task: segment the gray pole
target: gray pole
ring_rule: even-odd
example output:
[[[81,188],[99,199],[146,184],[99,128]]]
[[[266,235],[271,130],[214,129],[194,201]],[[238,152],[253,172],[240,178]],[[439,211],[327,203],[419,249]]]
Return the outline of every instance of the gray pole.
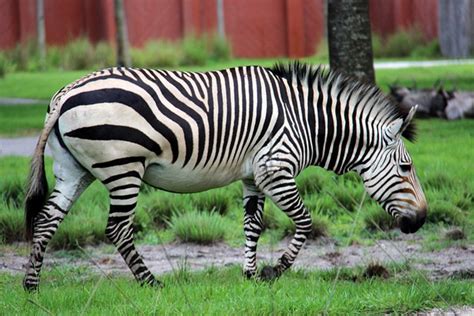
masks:
[[[39,53],[41,70],[45,70],[46,66],[46,44],[45,33],[44,10],[44,0],[36,0],[36,11],[37,33],[37,46]]]
[[[216,0],[217,2],[217,21],[218,31],[218,35],[223,38],[225,37],[224,15],[224,13],[223,0]]]
[[[129,51],[129,47],[127,27],[126,19],[123,4],[123,0],[115,0],[115,21],[117,30],[116,31],[117,56],[117,66],[125,66],[127,67],[131,65],[131,61]]]

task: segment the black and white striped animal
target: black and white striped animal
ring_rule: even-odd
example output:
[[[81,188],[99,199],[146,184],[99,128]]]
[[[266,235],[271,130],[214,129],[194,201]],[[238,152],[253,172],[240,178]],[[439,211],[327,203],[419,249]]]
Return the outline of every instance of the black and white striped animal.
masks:
[[[32,250],[24,280],[25,290],[37,289],[45,248],[72,204],[94,179],[101,181],[110,193],[110,212],[105,234],[116,246],[138,281],[147,284],[159,284],[144,263],[134,244],[132,223],[140,187],[143,182],[164,190],[176,192],[196,192],[223,186],[238,180],[243,182],[245,246],[245,273],[249,278],[257,275],[256,256],[257,243],[262,230],[262,213],[265,197],[269,198],[296,223],[296,232],[288,247],[274,267],[262,269],[261,278],[277,277],[292,265],[311,230],[312,222],[295,185],[295,177],[308,166],[320,166],[339,174],[352,170],[359,173],[369,194],[382,205],[388,213],[399,219],[401,230],[406,233],[415,232],[424,223],[427,205],[410,157],[401,139],[414,137],[411,121],[414,111],[405,116],[398,112],[397,107],[375,87],[353,81],[340,74],[297,63],[277,66],[271,69],[255,66],[241,67],[209,72],[187,72],[124,68],[113,68],[91,74],[61,89],[52,99],[45,123],[33,157],[25,206],[27,234],[32,240]],[[47,191],[43,154],[47,141],[51,149],[54,161],[55,188],[45,203]]]

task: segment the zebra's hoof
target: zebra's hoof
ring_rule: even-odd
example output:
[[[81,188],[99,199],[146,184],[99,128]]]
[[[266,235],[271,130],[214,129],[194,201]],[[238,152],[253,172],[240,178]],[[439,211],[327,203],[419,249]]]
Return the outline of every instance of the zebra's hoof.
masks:
[[[158,289],[160,289],[164,287],[164,283],[156,279],[151,280],[153,281],[145,282],[144,282],[140,284],[144,287],[150,287]]]
[[[260,272],[259,277],[260,280],[263,281],[268,282],[275,281],[280,275],[275,267],[269,266],[264,266]]]
[[[39,285],[38,281],[34,281],[25,279],[24,281],[23,279],[23,287],[25,291],[26,292],[31,293],[38,292],[39,290]]]
[[[255,279],[256,275],[256,271],[254,270],[245,270],[244,269],[243,274],[247,279],[252,280],[250,279]]]

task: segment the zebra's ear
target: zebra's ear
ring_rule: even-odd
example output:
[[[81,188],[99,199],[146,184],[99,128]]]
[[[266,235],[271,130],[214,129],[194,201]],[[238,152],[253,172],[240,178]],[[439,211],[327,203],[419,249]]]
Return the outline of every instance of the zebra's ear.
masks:
[[[391,123],[390,123],[388,127],[387,126],[388,133],[393,139],[398,138],[403,134],[410,124],[415,114],[418,107],[418,105],[415,105],[415,106],[411,108],[407,116],[403,119],[401,118],[397,119]]]
[[[413,118],[416,113],[418,106],[418,104],[417,104],[411,108],[408,114],[405,118],[403,122],[403,124],[400,131],[400,134],[402,134],[410,124]]]
[[[387,130],[388,135],[393,139],[399,138],[400,134],[401,136],[401,130],[404,123],[404,121],[402,118],[398,118],[400,119],[397,119],[388,125]]]

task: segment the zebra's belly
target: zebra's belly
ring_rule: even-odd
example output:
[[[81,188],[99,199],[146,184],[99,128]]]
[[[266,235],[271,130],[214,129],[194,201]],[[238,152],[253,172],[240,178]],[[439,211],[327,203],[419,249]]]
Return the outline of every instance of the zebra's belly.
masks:
[[[213,171],[183,169],[176,166],[149,165],[144,176],[144,181],[148,184],[154,187],[171,192],[188,193],[199,192],[219,187],[225,186],[244,177],[240,169],[241,168],[229,168]]]

